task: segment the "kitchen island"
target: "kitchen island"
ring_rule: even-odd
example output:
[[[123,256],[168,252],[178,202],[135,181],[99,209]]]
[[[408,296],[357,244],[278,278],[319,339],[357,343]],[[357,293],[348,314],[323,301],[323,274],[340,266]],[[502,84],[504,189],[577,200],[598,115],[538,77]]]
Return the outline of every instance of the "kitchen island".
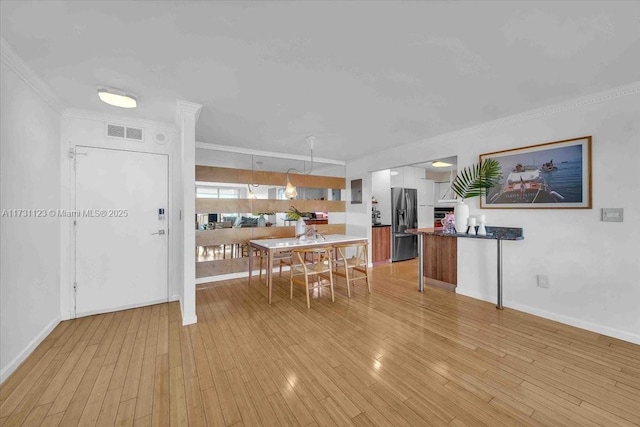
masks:
[[[429,228],[411,229],[406,231],[418,235],[418,272],[419,279],[418,288],[419,292],[424,292],[424,276],[438,280],[446,275],[449,280],[456,280],[457,272],[457,239],[452,238],[465,238],[488,239],[497,241],[497,300],[496,307],[502,310],[502,240],[520,240],[524,239],[522,228],[506,227],[494,227],[486,226],[487,234],[483,236],[463,233],[447,233],[440,229]]]
[[[372,224],[372,263],[377,264],[389,262],[391,257],[391,225],[387,224]]]

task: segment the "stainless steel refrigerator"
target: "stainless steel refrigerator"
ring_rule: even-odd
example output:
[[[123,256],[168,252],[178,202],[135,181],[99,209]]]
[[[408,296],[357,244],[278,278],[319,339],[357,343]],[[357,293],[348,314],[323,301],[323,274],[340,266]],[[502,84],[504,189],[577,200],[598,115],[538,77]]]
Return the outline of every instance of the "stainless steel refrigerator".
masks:
[[[392,261],[400,261],[415,258],[417,255],[417,235],[405,232],[408,229],[413,229],[417,228],[417,190],[404,188],[391,188],[392,218]]]

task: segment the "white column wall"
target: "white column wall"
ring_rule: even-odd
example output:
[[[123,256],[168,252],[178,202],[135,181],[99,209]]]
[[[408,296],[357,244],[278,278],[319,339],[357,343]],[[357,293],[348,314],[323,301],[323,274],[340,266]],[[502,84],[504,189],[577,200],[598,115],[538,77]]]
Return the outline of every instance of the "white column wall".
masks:
[[[183,325],[197,323],[195,293],[195,182],[195,127],[202,105],[191,103],[186,101],[178,100],[176,114],[176,123],[180,129],[181,165],[183,200],[183,227],[183,286],[180,300],[181,304]]]
[[[461,168],[478,161],[479,154],[589,135],[593,135],[592,170],[593,209],[480,209],[478,199],[469,199],[471,215],[486,214],[488,225],[524,227],[525,240],[518,242],[505,242],[503,246],[504,288],[504,306],[513,308],[632,342],[640,343],[640,199],[637,174],[640,158],[640,82],[634,84],[437,137],[400,147],[395,147],[366,156],[347,165],[348,179],[366,178],[370,171],[456,155]],[[458,239],[458,293],[493,302],[496,294],[496,246],[494,242],[469,239]],[[350,234],[367,235],[360,225],[362,217],[360,205],[348,205],[348,229]],[[624,223],[605,223],[600,221],[601,208],[624,208]],[[536,274],[549,276],[550,287],[546,289],[536,286]],[[366,191],[370,186],[365,185],[364,200],[370,198]]]

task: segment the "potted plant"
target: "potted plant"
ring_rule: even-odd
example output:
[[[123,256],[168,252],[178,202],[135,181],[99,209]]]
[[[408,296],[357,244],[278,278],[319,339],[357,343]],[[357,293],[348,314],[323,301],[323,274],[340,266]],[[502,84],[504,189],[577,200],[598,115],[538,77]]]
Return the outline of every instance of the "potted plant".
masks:
[[[297,209],[293,206],[292,205],[287,213],[286,211],[286,219],[296,221],[301,218],[311,218],[312,214],[308,212],[302,212]]]
[[[500,165],[498,161],[494,159],[485,159],[484,161],[472,165],[465,168],[456,176],[451,185],[451,188],[458,197],[458,203],[454,209],[455,224],[457,233],[461,233],[466,231],[469,214],[469,207],[464,203],[464,199],[486,195],[486,190],[497,185],[501,176]]]
[[[253,214],[259,216],[259,217],[257,221],[257,225],[258,227],[262,227],[266,226],[266,220],[264,216],[267,215],[275,215],[275,213],[273,212],[262,212],[258,213]]]

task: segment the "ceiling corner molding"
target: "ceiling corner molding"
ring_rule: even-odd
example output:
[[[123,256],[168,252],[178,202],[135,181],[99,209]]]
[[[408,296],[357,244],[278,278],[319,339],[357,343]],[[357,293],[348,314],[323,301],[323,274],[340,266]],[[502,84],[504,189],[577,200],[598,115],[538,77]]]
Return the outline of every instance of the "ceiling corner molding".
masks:
[[[428,143],[441,142],[444,140],[457,138],[463,136],[469,136],[480,132],[486,130],[508,126],[517,123],[548,116],[562,112],[572,110],[587,105],[600,103],[631,95],[640,94],[640,81],[595,93],[586,95],[566,101],[508,116],[498,119],[432,137],[427,139]],[[425,141],[415,143],[418,144],[424,143]]]
[[[177,99],[176,102],[176,124],[179,128],[183,115],[188,114],[193,114],[195,117],[195,122],[197,123],[200,113],[202,109],[203,105],[191,102],[185,100]]]
[[[15,51],[4,38],[0,35],[0,59],[10,68],[28,85],[46,102],[56,111],[61,115],[66,107],[65,103],[60,99],[42,79],[33,72],[33,71]]]
[[[87,110],[75,108],[66,108],[62,114],[63,117],[81,119],[91,120],[109,123],[115,123],[128,126],[137,127],[141,127],[147,129],[153,129],[157,131],[176,132],[179,130],[175,125],[166,123],[143,119],[138,119],[126,116],[113,115]]]

